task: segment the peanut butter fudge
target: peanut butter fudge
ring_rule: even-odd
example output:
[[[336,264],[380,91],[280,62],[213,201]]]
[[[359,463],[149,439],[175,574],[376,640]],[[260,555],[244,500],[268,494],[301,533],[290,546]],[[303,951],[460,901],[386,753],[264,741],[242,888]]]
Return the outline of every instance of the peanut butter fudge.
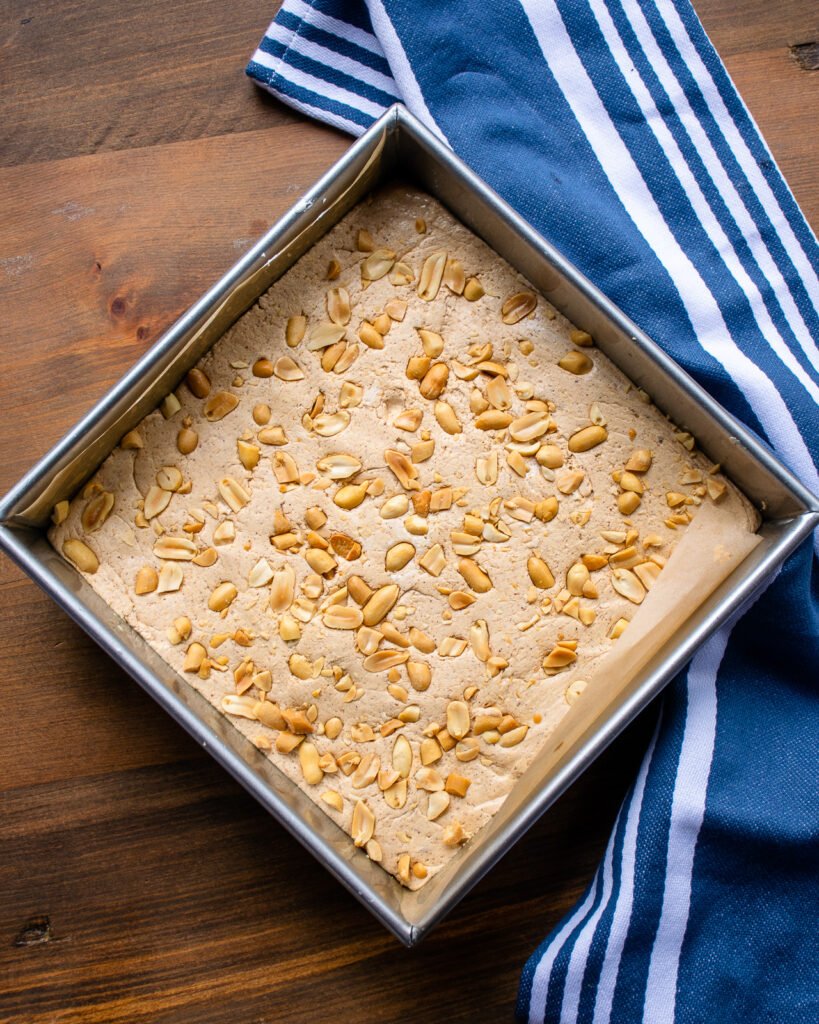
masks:
[[[57,505],[49,539],[114,610],[350,835],[353,842],[408,888],[418,888],[489,820],[575,700],[594,701],[593,668],[615,648],[703,504],[754,531],[757,516],[747,501],[598,349],[590,335],[567,321],[515,271],[426,194],[394,187],[357,206],[244,314],[160,406],[127,435],[74,500]]]

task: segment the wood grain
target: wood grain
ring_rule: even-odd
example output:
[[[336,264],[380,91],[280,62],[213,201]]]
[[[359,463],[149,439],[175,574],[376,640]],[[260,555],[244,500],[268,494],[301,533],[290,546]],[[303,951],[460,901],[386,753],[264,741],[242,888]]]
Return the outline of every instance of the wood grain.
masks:
[[[281,0],[173,0],[141,0],[133,3],[115,2],[99,5],[77,0],[5,0],[0,27],[0,48],[3,74],[0,78],[0,108],[8,114],[0,120],[0,163],[8,166],[262,129],[297,122],[298,114],[255,87],[244,74],[244,67]]]
[[[816,127],[819,116],[819,74],[807,71],[793,58],[790,47],[819,40],[819,7],[814,0],[787,0],[775,3],[764,0],[695,0],[695,7],[706,31],[718,50],[743,99],[749,108],[814,232],[819,228],[819,177],[817,167]]]
[[[638,721],[417,950],[405,951],[14,567],[0,563],[0,680],[5,706],[0,721],[0,1022],[7,1024],[286,1024],[290,1022],[509,1021],[522,962],[588,884],[652,726],[651,714]],[[344,150],[346,138],[306,121],[252,89],[241,69],[277,5],[259,0],[143,0],[92,5],[75,0],[7,0],[0,23],[0,338],[5,357],[0,426],[0,490],[5,490],[124,372],[162,330]],[[702,0],[697,7],[811,222],[819,223],[814,143],[819,76],[800,67],[789,49],[819,39],[813,0]]]
[[[209,759],[181,759],[166,765],[122,770],[14,789],[4,797],[0,877],[2,891],[0,969],[7,972],[0,996],[0,1021],[126,1024],[331,1021],[364,1020],[368,1023],[439,1020],[444,997],[447,1021],[507,1020],[521,964],[541,936],[545,921],[553,921],[579,894],[597,859],[602,835],[609,828],[621,795],[623,774],[635,768],[645,726],[616,746],[491,874],[447,921],[416,950],[405,951]],[[50,919],[50,941],[10,947],[30,916],[46,913]]]

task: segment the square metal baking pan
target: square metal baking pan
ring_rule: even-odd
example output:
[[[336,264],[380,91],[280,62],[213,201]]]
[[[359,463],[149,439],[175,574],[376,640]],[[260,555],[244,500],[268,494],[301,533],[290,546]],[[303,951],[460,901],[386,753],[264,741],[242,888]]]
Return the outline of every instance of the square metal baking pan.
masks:
[[[179,319],[107,395],[0,502],[0,546],[365,905],[406,945],[413,945],[452,908],[692,656],[698,646],[762,584],[819,521],[819,502],[763,447],[571,265],[400,105],[394,106],[350,147],[342,159],[208,292]],[[379,184],[397,179],[417,185],[439,199],[451,212],[521,273],[573,322],[594,335],[597,345],[676,422],[695,436],[700,446],[756,505],[762,516],[761,543],[610,703],[597,723],[569,743],[547,770],[538,760],[527,770],[492,821],[417,893],[408,891],[354,847],[348,836],[104,603],[77,572],[52,549],[44,535],[55,502],[73,495],[124,435],[177,386],[187,371],[267,288],[346,213]]]

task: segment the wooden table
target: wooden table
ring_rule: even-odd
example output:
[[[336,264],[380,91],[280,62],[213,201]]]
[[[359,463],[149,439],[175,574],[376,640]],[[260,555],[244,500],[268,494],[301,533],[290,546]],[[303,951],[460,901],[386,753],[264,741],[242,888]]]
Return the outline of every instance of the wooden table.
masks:
[[[651,712],[631,728],[418,950],[405,951],[12,565],[0,568],[4,640],[0,653],[0,842],[0,1021],[17,1023],[285,1024],[289,1022],[503,1021],[510,1020],[520,968],[535,945],[576,900],[590,878],[651,726]],[[0,78],[0,328],[6,361],[0,424],[0,491],[4,491],[86,411],[156,338],[348,146],[348,138],[306,121],[254,88],[241,73],[275,6],[258,0],[142,0],[94,5],[75,0],[5,0],[0,27],[4,78]],[[700,13],[812,224],[819,225],[819,178],[816,174],[817,73],[817,29],[814,0],[700,0]]]

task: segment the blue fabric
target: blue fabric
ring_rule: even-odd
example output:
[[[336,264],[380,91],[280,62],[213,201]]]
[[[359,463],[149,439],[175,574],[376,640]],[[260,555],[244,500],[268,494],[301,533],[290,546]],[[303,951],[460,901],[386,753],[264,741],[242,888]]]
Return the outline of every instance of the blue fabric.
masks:
[[[814,493],[819,492],[819,351],[819,247],[761,137],[687,0],[502,0],[490,6],[476,0],[436,0],[420,6],[391,0],[287,0],[248,66],[248,74],[284,102],[353,134],[360,134],[397,96],[694,376],[711,394],[758,434]],[[518,1003],[518,1019],[541,1022],[819,1022],[819,764],[819,606],[814,551],[806,544],[744,617],[714,635],[669,689],[658,730],[621,812],[599,871],[576,909],[548,935],[524,967]]]

